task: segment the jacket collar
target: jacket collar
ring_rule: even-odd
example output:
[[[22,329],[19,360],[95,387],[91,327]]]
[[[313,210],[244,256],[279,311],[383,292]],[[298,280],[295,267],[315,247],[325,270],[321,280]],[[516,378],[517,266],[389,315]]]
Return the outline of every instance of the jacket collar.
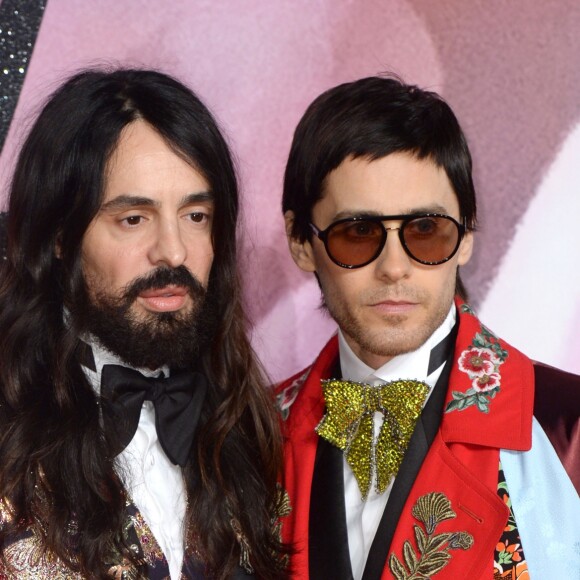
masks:
[[[531,434],[533,414],[534,374],[532,362],[516,349],[497,337],[481,323],[467,304],[456,299],[460,323],[444,413],[442,418],[441,429],[442,438],[446,442],[464,443],[513,450],[528,450],[531,446]]]
[[[516,349],[497,337],[479,321],[470,307],[457,297],[456,302],[459,320],[459,328],[454,353],[454,359],[441,426],[441,436],[446,443],[462,443],[514,450],[528,450],[531,446],[531,431],[533,412],[534,373],[532,362]],[[338,358],[338,340],[336,334],[328,342],[312,366],[293,379],[300,390],[294,402],[285,427],[292,437],[309,437],[324,413],[324,402],[319,381],[330,378]]]

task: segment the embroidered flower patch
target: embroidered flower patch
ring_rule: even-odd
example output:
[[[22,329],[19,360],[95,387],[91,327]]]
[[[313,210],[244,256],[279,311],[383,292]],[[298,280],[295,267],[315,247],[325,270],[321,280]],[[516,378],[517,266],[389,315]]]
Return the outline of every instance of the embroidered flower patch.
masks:
[[[472,376],[480,377],[493,372],[493,371],[501,362],[490,349],[478,348],[473,347],[464,351],[459,358],[458,363],[460,370]]]
[[[508,353],[501,345],[498,338],[485,326],[481,325],[480,332],[476,333],[470,346],[462,352],[458,360],[458,369],[467,374],[471,382],[471,387],[464,392],[460,391],[452,391],[452,399],[448,404],[445,411],[464,410],[475,405],[480,412],[489,413],[489,406],[491,401],[500,391],[501,380],[500,367],[506,360]],[[466,305],[461,305],[461,312],[473,315],[472,309]]]

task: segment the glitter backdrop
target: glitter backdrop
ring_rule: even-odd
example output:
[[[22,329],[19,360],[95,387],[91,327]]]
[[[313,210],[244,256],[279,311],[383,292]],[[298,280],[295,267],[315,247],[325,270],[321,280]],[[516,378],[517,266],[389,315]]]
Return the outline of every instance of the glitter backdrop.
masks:
[[[0,152],[3,146],[25,77],[46,4],[46,0],[3,0],[0,4],[0,97],[1,101],[0,112]]]

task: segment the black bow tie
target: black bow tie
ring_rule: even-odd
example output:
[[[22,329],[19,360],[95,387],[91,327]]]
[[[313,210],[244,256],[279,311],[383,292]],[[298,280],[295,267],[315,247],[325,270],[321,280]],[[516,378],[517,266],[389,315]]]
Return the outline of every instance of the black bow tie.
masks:
[[[152,401],[155,409],[155,419],[157,435],[162,449],[174,464],[184,466],[188,459],[207,388],[207,380],[200,372],[186,372],[175,374],[168,378],[145,377],[136,370],[116,365],[103,365],[101,377],[101,396],[105,433],[112,436],[117,446],[115,452],[120,453],[131,441],[137,429],[144,400]]]

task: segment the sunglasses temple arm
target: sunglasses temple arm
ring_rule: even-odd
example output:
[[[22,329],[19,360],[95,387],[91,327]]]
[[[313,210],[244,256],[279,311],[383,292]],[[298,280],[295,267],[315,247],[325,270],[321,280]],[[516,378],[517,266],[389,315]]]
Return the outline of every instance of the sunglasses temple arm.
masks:
[[[313,223],[309,223],[309,225],[314,234],[321,239],[321,235],[320,237],[321,232]]]

